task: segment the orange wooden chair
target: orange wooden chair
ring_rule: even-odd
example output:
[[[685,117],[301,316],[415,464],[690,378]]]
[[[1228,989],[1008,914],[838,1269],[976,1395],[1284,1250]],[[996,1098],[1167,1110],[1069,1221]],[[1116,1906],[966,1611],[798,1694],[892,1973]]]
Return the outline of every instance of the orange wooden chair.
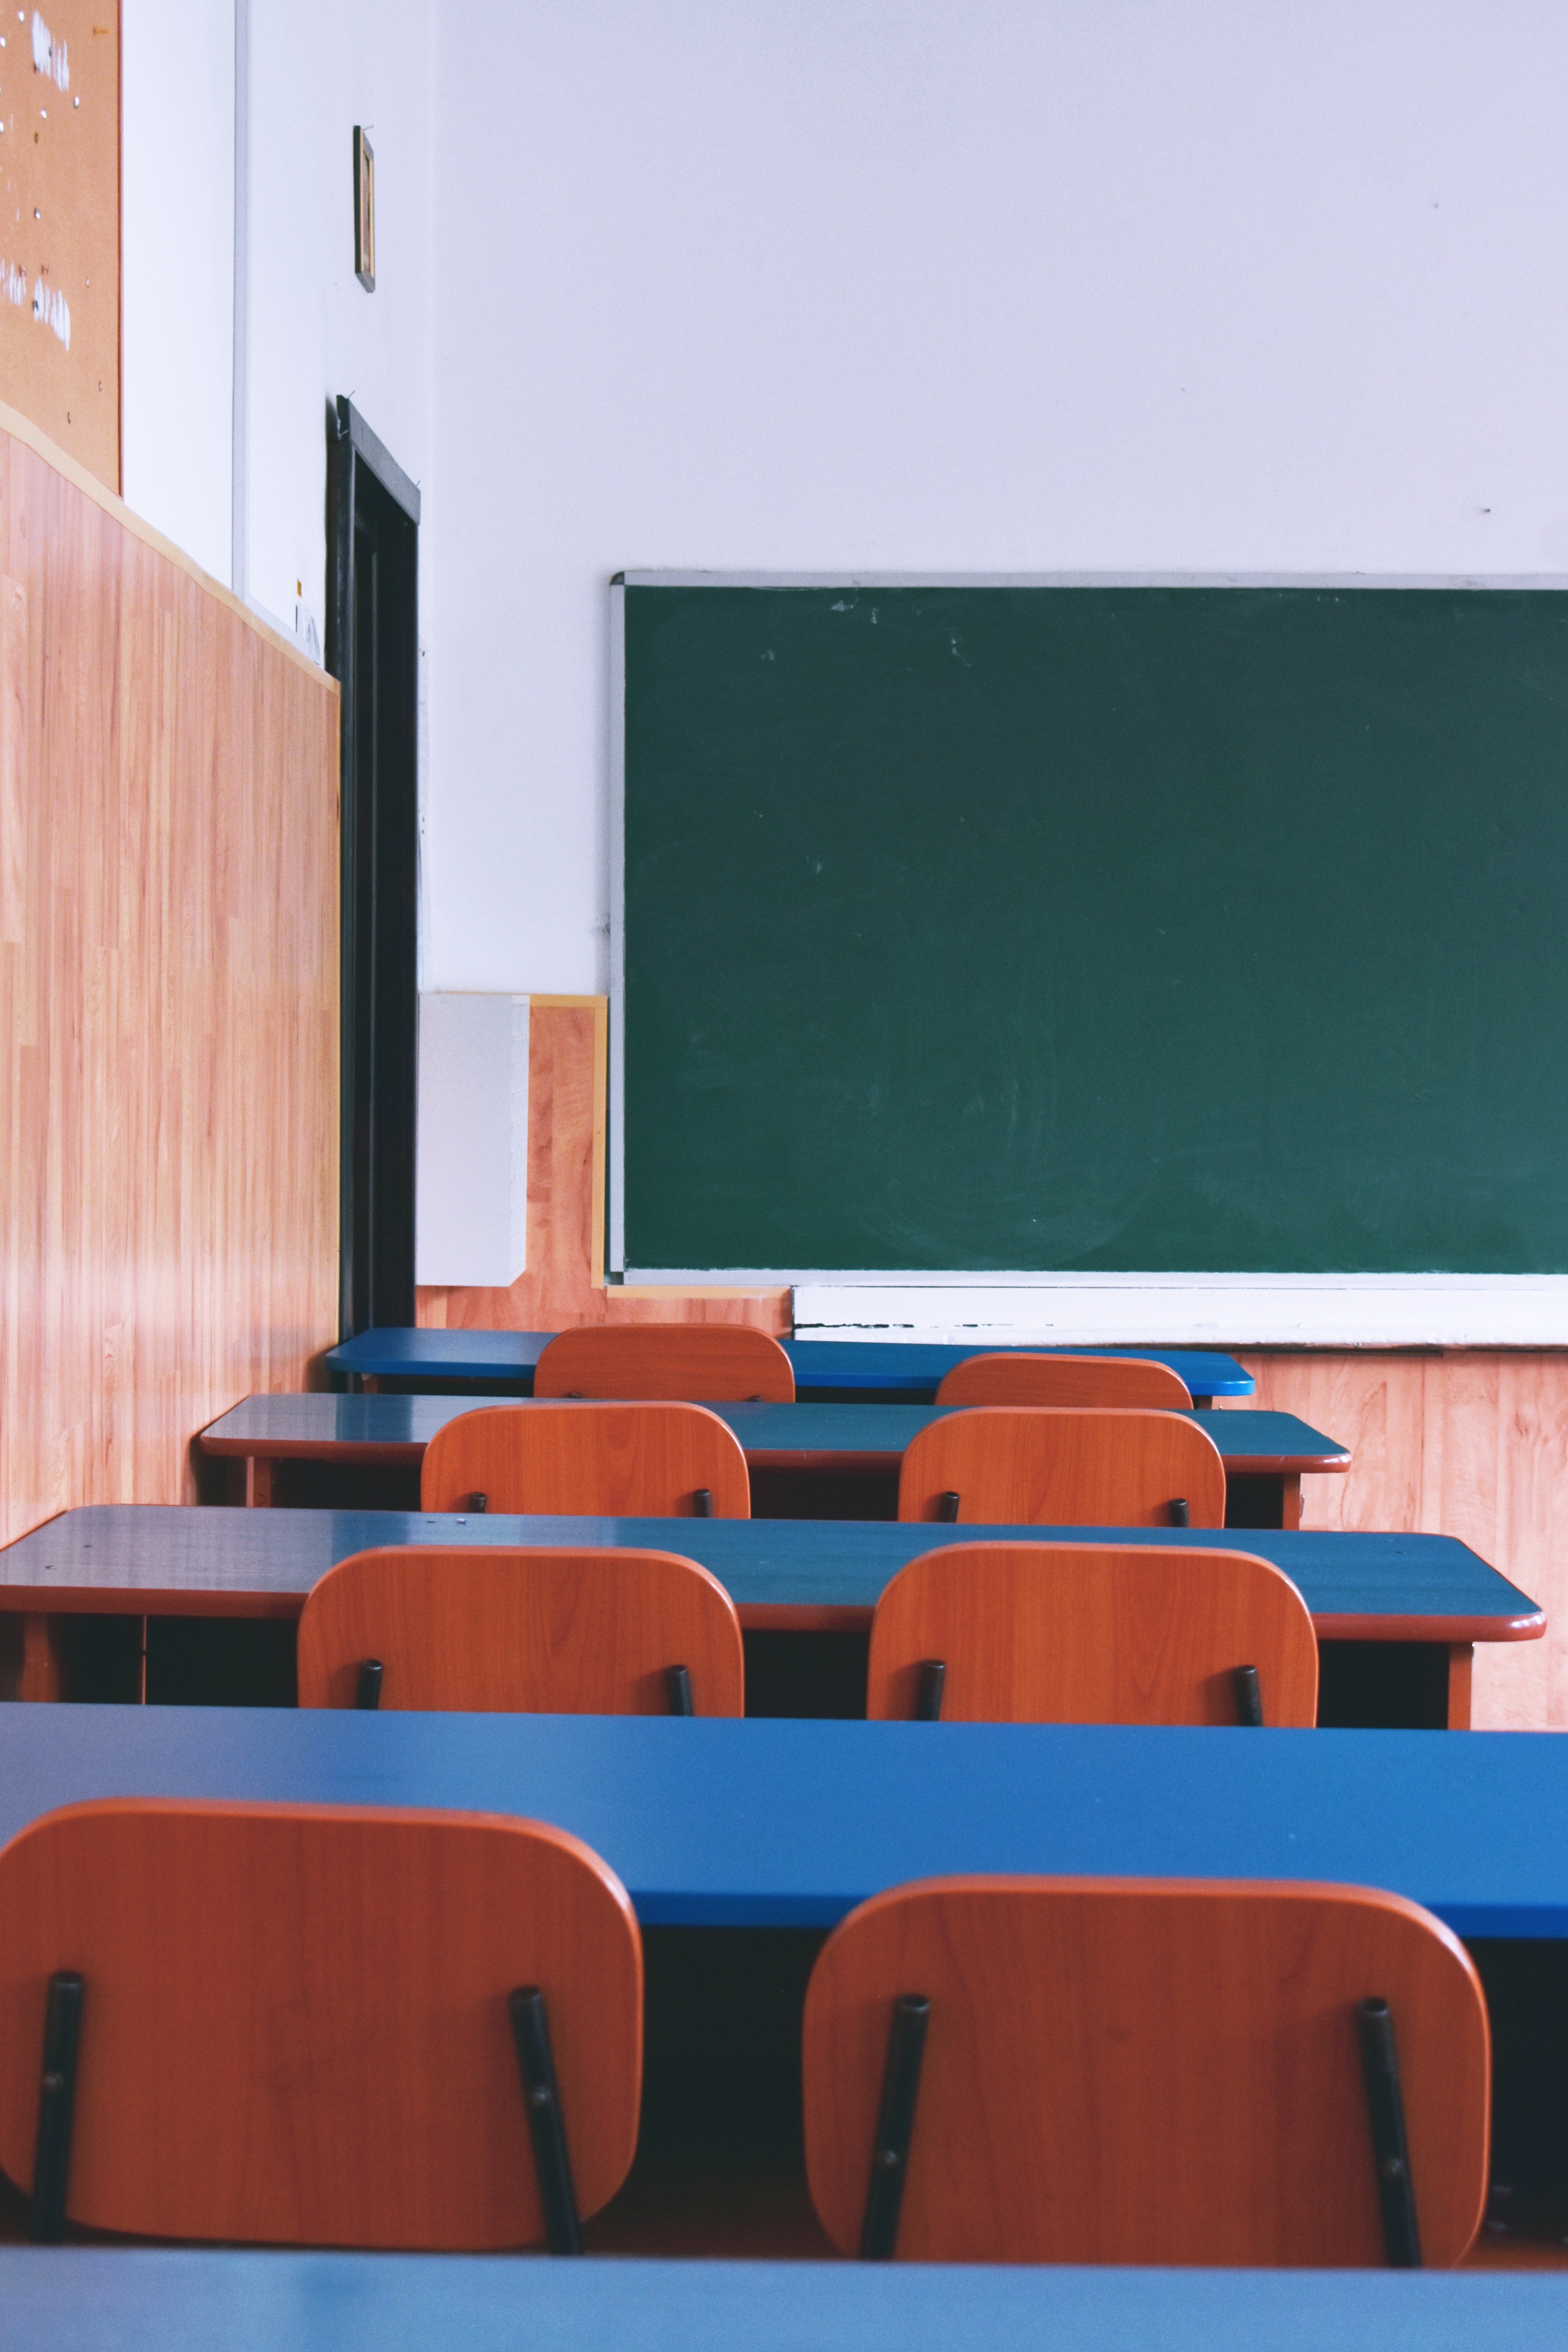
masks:
[[[0,1853],[0,2167],[34,2199],[34,2237],[58,2238],[63,2222],[157,2237],[377,2248],[482,2250],[538,2243],[576,2252],[578,2220],[608,2203],[630,2168],[638,2131],[643,1965],[638,1928],[624,1887],[590,1849],[559,1829],[487,1814],[118,1799],[71,1806],[32,1823]]]
[[[950,1520],[994,1525],[1222,1527],[1225,1519],[1226,1473],[1216,1444],[1197,1423],[1163,1410],[982,1406],[948,1414],[924,1427],[903,1454],[899,1491],[899,1520]]]
[[[655,1550],[400,1547],[362,1552],[335,1564],[312,1588],[299,1622],[299,1697],[301,1706],[375,1706],[407,1709],[611,1714],[743,1715],[744,1674],[741,1629],[733,1604],[718,1580],[690,1559]]]
[[[547,1343],[534,1369],[534,1397],[711,1402],[795,1402],[795,1386],[791,1360],[775,1338],[744,1325],[658,1324],[583,1326],[559,1333]]]
[[[1005,1351],[974,1355],[953,1367],[940,1382],[934,1402],[942,1405],[1028,1404],[1069,1407],[1134,1407],[1183,1410],[1192,1407],[1192,1395],[1175,1370],[1154,1360]]]
[[[743,1453],[734,1434],[717,1415],[688,1402],[501,1404],[460,1414],[438,1431],[426,1448],[421,1472],[421,1507],[426,1511],[489,1511],[577,1516],[748,1517],[751,1485]]]
[[[1279,2266],[1457,2263],[1476,2238],[1487,2196],[1490,2062],[1486,2003],[1472,1963],[1453,1934],[1411,1901],[1379,1890],[1305,1884],[955,1877],[891,1889],[854,1911],[825,1945],[808,1986],[803,2031],[807,2180],[818,2217],[841,2252],[938,2261]]]
[[[984,1721],[1310,1726],[1316,1721],[1319,1650],[1307,1605],[1289,1577],[1265,1560],[1234,1550],[1112,1545],[984,1542],[953,1545],[909,1562],[881,1593],[871,1623],[867,1714],[871,1717]]]

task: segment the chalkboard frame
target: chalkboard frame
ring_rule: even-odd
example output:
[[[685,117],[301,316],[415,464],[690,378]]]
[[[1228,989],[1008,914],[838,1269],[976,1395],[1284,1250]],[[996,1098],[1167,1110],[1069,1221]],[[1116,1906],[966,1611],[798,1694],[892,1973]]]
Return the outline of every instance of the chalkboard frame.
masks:
[[[1238,1276],[1227,1270],[1182,1275],[1061,1273],[787,1266],[645,1267],[626,1265],[625,1139],[626,929],[626,590],[663,588],[722,590],[1185,589],[1568,593],[1568,574],[1180,572],[739,572],[669,570],[617,572],[611,579],[609,644],[610,991],[606,1254],[611,1280],[648,1286],[748,1286],[795,1288],[813,1331],[868,1338],[966,1338],[1017,1344],[1140,1339],[1151,1344],[1552,1347],[1568,1345],[1568,1275],[1378,1274]]]

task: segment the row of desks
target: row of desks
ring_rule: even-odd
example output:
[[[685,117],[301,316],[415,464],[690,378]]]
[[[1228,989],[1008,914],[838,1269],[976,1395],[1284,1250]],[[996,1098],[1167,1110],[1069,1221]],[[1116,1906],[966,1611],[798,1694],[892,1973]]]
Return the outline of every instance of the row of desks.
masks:
[[[552,1332],[383,1328],[371,1329],[327,1351],[324,1360],[331,1375],[362,1382],[437,1381],[505,1386],[521,1394],[531,1393],[533,1369]],[[781,1342],[793,1366],[798,1396],[930,1400],[946,1371],[975,1353],[1009,1352],[984,1339],[963,1346],[906,1342],[788,1339]],[[1100,1347],[1091,1349],[1051,1348],[1012,1352],[1079,1353],[1151,1359],[1175,1370],[1195,1401],[1251,1395],[1254,1380],[1236,1360],[1219,1350]]]
[[[270,1503],[277,1464],[315,1461],[348,1469],[415,1467],[436,1432],[476,1404],[473,1397],[313,1393],[252,1395],[207,1427],[197,1441],[205,1454],[247,1464],[247,1501]],[[728,1402],[710,1406],[737,1435],[752,1473],[896,1481],[903,1453],[921,1430],[950,1410],[929,1404],[797,1402],[794,1404]],[[1257,1492],[1237,1487],[1228,1524],[1300,1526],[1301,1474],[1346,1472],[1349,1451],[1289,1413],[1231,1410],[1200,1416],[1226,1464],[1228,1485],[1246,1480]]]
[[[129,1505],[84,1507],[64,1514],[0,1551],[0,1610],[23,1618],[36,1669],[30,1696],[57,1696],[49,1667],[50,1632],[74,1614],[293,1620],[320,1576],[350,1554],[387,1545],[606,1546],[677,1551],[701,1563],[726,1587],[752,1633],[864,1635],[879,1592],[907,1561],[940,1546],[989,1538],[1151,1544],[1202,1549],[1227,1539],[1207,1530],[988,1528],[879,1521],[636,1519],[309,1510],[250,1511]],[[1247,1531],[1244,1547],[1280,1567],[1301,1590],[1322,1643],[1400,1646],[1426,1654],[1440,1675],[1436,1707],[1424,1714],[1382,1714],[1372,1720],[1468,1723],[1471,1644],[1540,1638],[1546,1622],[1535,1603],[1457,1539],[1432,1535],[1258,1529]]]
[[[1011,1727],[837,1724],[63,1708],[0,1711],[0,1841],[55,1807],[94,1795],[423,1806],[548,1820],[579,1834],[616,1870],[650,1938],[674,1935],[686,1970],[695,1937],[715,1932],[732,1970],[738,1942],[767,1953],[782,1936],[814,1939],[883,1885],[963,1870],[1376,1883],[1413,1896],[1496,1957],[1568,1935],[1568,1749],[1552,1737],[1288,1734]],[[880,2352],[880,2347],[1067,2343],[1195,2352],[1216,2340],[1311,2352],[1376,2332],[1380,2346],[1477,2347],[1548,2343],[1568,2297],[1560,2280],[1407,2278],[1387,2273],[1182,2273],[695,2264],[680,2265],[99,2251],[0,2258],[0,2341],[49,2347],[214,2343],[271,2352],[340,2352],[390,2340],[430,2347],[597,2343]]]
[[[579,1834],[619,1873],[646,1928],[824,1930],[883,1885],[956,1871],[1334,1880],[1388,1886],[1428,1906],[1463,1936],[1513,1941],[1568,1937],[1568,1761],[1551,1738],[1211,1733],[1083,1727],[394,1716],[61,1708],[0,1713],[0,1840],[61,1802],[116,1793],[451,1807],[548,1819]],[[1559,2281],[1089,2272],[867,2273],[850,2265],[616,2264],[592,2267],[321,2256],[97,2253],[1,2257],[3,2305],[42,2346],[154,2338],[339,2347],[397,2336],[419,2344],[606,2340],[788,2347],[994,2341],[1192,2347],[1234,2332],[1261,2345],[1326,2346],[1373,2327],[1387,2345],[1538,2341],[1565,2300]],[[306,1511],[260,1514],[103,1508],[69,1513],[0,1554],[0,1602],[41,1623],[74,1612],[290,1617],[332,1561],[380,1542],[604,1544],[679,1549],[718,1574],[752,1632],[862,1629],[888,1577],[916,1551],[986,1534],[1103,1541],[1111,1531],[906,1528],[886,1523],[551,1520]],[[1462,1545],[1442,1538],[1303,1534],[1249,1528],[1246,1545],[1293,1575],[1324,1639],[1446,1645],[1467,1689],[1470,1642],[1539,1635],[1541,1612]],[[363,1397],[250,1400],[206,1433],[209,1451],[261,1464],[297,1458],[411,1464],[460,1400]],[[930,1413],[870,1406],[857,1424],[811,1425],[808,1408],[723,1407],[756,1470],[887,1470]],[[1339,1448],[1284,1416],[1227,1414],[1210,1423],[1233,1475],[1293,1476],[1347,1466]],[[1201,1546],[1223,1539],[1203,1531],[1134,1530],[1131,1540]]]

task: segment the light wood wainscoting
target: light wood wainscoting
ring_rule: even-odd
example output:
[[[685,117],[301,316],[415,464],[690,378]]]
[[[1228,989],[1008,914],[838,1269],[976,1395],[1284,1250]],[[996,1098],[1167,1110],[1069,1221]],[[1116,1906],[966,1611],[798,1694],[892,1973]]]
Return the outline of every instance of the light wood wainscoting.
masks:
[[[194,1497],[188,1449],[194,1432],[249,1391],[305,1387],[311,1356],[337,1336],[338,933],[337,686],[128,511],[13,411],[0,410],[0,1539],[8,1540],[68,1507],[100,1502],[171,1503]]]
[[[1302,1481],[1305,1526],[1434,1530],[1458,1536],[1544,1606],[1551,1626],[1543,1642],[1477,1646],[1473,1716],[1478,1727],[1568,1727],[1568,1353],[1379,1353],[1244,1355],[1258,1381],[1257,1406],[1292,1412],[1353,1449],[1350,1474]],[[605,1289],[603,1283],[605,1000],[534,996],[531,1005],[528,1270],[511,1289],[423,1289],[418,1297],[421,1324],[483,1328],[555,1329],[570,1323],[665,1319],[738,1321],[787,1335],[791,1305],[788,1292]]]
[[[1568,1351],[1458,1351],[1243,1354],[1258,1382],[1258,1407],[1292,1412],[1352,1449],[1352,1467],[1345,1477],[1303,1479],[1303,1526],[1436,1531],[1459,1538],[1542,1604],[1548,1615],[1548,1634],[1540,1642],[1476,1645],[1472,1721],[1477,1728],[1568,1728]]]

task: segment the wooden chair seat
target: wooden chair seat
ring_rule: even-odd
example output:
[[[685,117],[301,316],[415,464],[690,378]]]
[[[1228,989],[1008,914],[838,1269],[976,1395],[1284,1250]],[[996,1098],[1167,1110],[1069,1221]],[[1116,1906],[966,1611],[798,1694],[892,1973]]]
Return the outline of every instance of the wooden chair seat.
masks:
[[[750,1477],[739,1442],[721,1418],[699,1405],[682,1402],[558,1402],[488,1406],[458,1416],[439,1430],[426,1449],[421,1470],[421,1507],[426,1512],[481,1510],[574,1516],[749,1517]]]
[[[1225,1519],[1226,1473],[1218,1448],[1198,1423],[1164,1410],[983,1406],[947,1414],[923,1428],[906,1450],[900,1470],[898,1515],[900,1521],[953,1519],[965,1523],[996,1525],[1222,1527]]]
[[[1157,1360],[1013,1351],[983,1353],[964,1359],[945,1375],[936,1390],[935,1402],[944,1405],[1027,1404],[1068,1407],[1188,1409],[1193,1396],[1176,1371]]]
[[[560,1830],[514,1819],[409,1811],[118,1800],[73,1806],[33,1822],[0,1853],[0,2166],[25,2191],[33,2189],[47,1996],[56,1971],[81,1976],[81,2022],[66,2210],[77,2223],[158,2237],[375,2248],[482,2249],[536,2244],[545,2234],[544,2210],[508,2000],[520,1988],[542,1990],[579,2212],[592,2214],[616,2192],[635,2153],[641,2094],[641,1937],[625,1888],[590,1849]]]
[[[894,2203],[896,2252],[921,2261],[1357,2266],[1384,2263],[1392,2246],[1382,2200],[1404,2186],[1377,2167],[1359,2004],[1384,2000],[1391,2013],[1421,2251],[1433,2266],[1458,2263],[1479,2231],[1488,2184],[1489,2040],[1482,1990],[1465,1948],[1439,1921],[1402,1897],[1372,1889],[1289,1884],[956,1877],[891,1889],[854,1911],[825,1945],[807,1988],[803,2045],[806,2166],[815,2209],[841,2252],[861,2249],[868,2213],[881,2226]],[[927,2001],[923,2050],[891,2067],[895,2005]]]
[[[942,1662],[942,1720],[1236,1725],[1238,1720],[1237,1669],[1254,1668],[1265,1725],[1304,1727],[1317,1719],[1318,1648],[1310,1613],[1294,1582],[1270,1563],[1235,1550],[1003,1542],[953,1545],[911,1561],[886,1586],[872,1618],[867,1713],[871,1717],[912,1718],[919,1713],[922,1667]]]
[[[574,1327],[558,1334],[544,1346],[534,1370],[534,1397],[709,1402],[795,1402],[795,1384],[790,1359],[777,1340],[761,1330],[742,1325],[666,1323]]]
[[[684,1667],[695,1715],[743,1715],[744,1669],[741,1630],[733,1604],[715,1578],[693,1561],[665,1552],[618,1549],[401,1547],[358,1553],[335,1565],[311,1590],[300,1618],[298,1646],[299,1696],[301,1706],[354,1706],[362,1662],[378,1661],[380,1707],[606,1714],[668,1713],[670,1671]]]

